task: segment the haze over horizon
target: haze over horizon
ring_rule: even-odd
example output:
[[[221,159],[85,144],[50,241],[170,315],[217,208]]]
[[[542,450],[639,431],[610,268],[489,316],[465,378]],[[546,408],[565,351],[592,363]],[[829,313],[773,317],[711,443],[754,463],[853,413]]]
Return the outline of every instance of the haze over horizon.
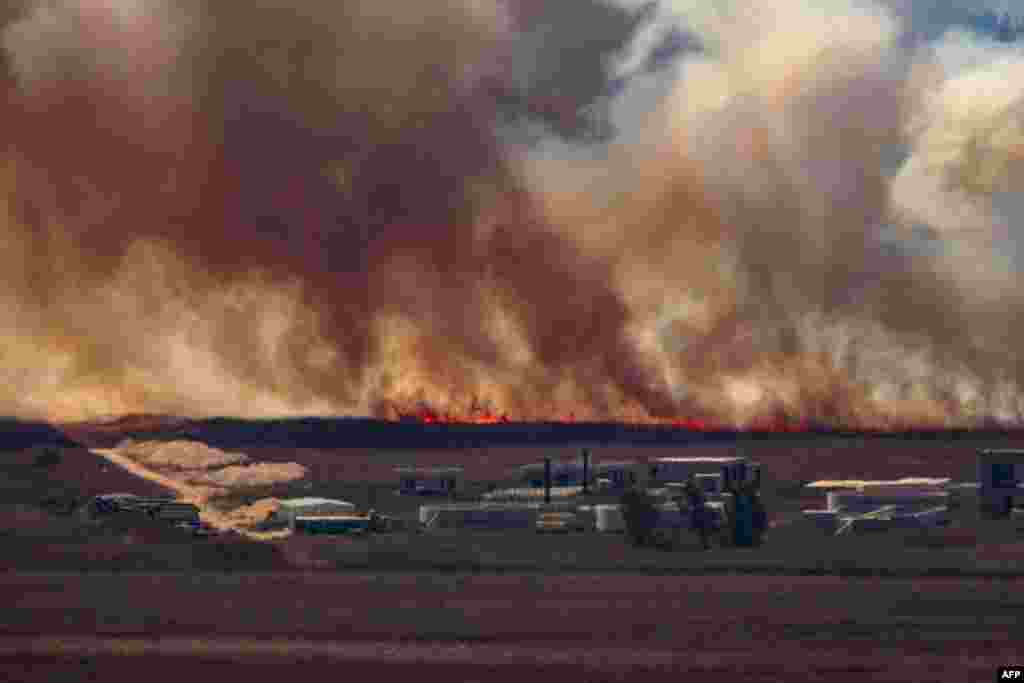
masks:
[[[63,421],[135,413],[211,416],[363,415],[386,418],[423,413],[485,419],[695,422],[744,427],[769,421],[849,427],[967,427],[1024,423],[1024,371],[1020,177],[1024,179],[1024,16],[1007,3],[954,0],[750,0],[637,2],[501,0],[374,1],[258,0],[243,7],[192,0],[21,0],[0,11],[4,154],[0,186],[4,214],[0,414]]]

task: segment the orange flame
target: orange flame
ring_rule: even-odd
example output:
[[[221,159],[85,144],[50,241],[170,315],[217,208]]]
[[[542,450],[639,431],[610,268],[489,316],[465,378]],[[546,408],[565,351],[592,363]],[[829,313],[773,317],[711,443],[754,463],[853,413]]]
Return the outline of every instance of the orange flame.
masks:
[[[477,400],[473,400],[468,410],[460,413],[451,409],[442,411],[422,400],[405,409],[392,405],[391,411],[398,421],[428,424],[481,425],[537,422],[571,424],[589,420],[579,418],[576,409],[570,410],[542,420],[524,418],[493,410]],[[734,431],[738,428],[749,432],[798,433],[810,431],[814,425],[806,418],[795,418],[785,414],[773,413],[760,416],[741,426],[733,425],[707,417],[684,417],[669,419],[620,419],[615,421],[625,425],[641,427],[657,427],[699,432]],[[594,423],[607,420],[593,419]]]

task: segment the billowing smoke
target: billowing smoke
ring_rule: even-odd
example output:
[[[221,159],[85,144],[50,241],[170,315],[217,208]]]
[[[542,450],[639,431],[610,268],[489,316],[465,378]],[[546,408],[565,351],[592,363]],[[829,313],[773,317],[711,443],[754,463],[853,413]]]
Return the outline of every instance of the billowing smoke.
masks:
[[[3,411],[63,419],[136,411],[198,415],[367,414],[394,417],[423,405],[458,416],[504,413],[514,418],[696,419],[745,425],[760,420],[813,420],[851,426],[974,424],[980,419],[1016,420],[1024,359],[1014,343],[1022,320],[1015,251],[1022,87],[1016,45],[951,26],[976,15],[951,3],[945,27],[915,2],[669,2],[626,7],[595,0],[547,4],[515,0],[429,0],[421,3],[256,0],[243,6],[194,0],[40,0],[9,9],[3,20],[3,304]]]

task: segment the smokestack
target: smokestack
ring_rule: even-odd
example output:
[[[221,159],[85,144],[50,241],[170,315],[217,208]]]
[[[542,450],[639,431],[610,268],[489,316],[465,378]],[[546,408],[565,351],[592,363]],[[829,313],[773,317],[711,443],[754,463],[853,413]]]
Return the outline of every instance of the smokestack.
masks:
[[[582,449],[583,469],[583,493],[586,494],[589,492],[589,462],[590,454],[588,449]]]
[[[544,500],[545,504],[550,504],[551,480],[551,461],[550,457],[546,457],[544,461],[544,490],[545,488]]]

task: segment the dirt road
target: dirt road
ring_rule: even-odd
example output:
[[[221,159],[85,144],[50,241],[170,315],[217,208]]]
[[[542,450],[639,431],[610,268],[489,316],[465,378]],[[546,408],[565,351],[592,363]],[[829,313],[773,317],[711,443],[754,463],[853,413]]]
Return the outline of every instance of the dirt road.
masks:
[[[119,453],[117,449],[92,449],[92,452],[105,458],[113,464],[124,469],[138,477],[151,481],[176,492],[178,499],[196,505],[200,510],[201,519],[211,526],[219,530],[233,530],[255,540],[269,540],[286,537],[290,533],[286,531],[258,532],[244,528],[236,517],[221,511],[210,504],[211,490],[206,487],[194,486],[180,479],[150,469]]]

